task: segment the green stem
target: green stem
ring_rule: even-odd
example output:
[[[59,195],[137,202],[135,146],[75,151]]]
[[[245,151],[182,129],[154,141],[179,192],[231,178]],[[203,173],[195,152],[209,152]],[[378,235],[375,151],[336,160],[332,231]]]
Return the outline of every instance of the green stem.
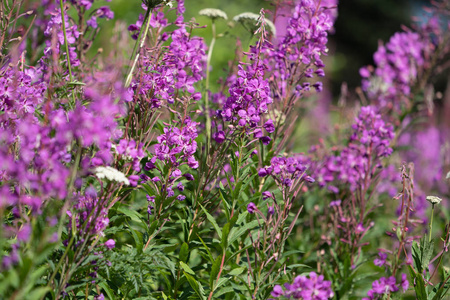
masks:
[[[62,228],[66,215],[66,211],[68,207],[70,196],[72,193],[79,163],[81,159],[82,148],[79,146],[76,157],[74,166],[73,167],[70,180],[69,181],[67,198],[64,204],[62,211],[61,217],[58,228],[58,236],[61,236]],[[72,229],[72,235],[64,253],[54,271],[51,276],[50,281],[49,279],[48,286],[51,285],[57,273],[69,251],[74,241],[75,236],[73,228]],[[73,221],[72,227],[76,224]]]
[[[65,46],[69,72],[70,80],[72,83],[73,81],[73,77],[71,67],[70,57],[69,52],[69,48],[67,40],[66,28],[65,23],[65,16],[64,9],[63,0],[60,0],[60,6],[61,12],[62,24],[64,39]]]
[[[432,238],[432,227],[434,212],[434,204],[432,204],[431,221],[430,219],[429,228],[429,242],[431,242]]]
[[[73,83],[74,82],[71,65],[69,50],[69,48],[66,31],[65,18],[65,14],[64,9],[63,0],[60,0],[60,5],[62,22],[62,26],[66,51],[67,60],[68,68],[69,73],[70,83]],[[73,90],[72,92],[72,97],[73,101],[72,106],[76,105],[75,104],[75,94]]]
[[[61,236],[62,231],[66,216],[67,216],[66,212],[69,207],[71,198],[74,188],[74,184],[76,177],[79,164],[81,160],[82,151],[81,144],[81,140],[78,144],[78,148],[76,157],[75,159],[75,163],[72,168],[72,171],[67,190],[67,197],[61,211],[61,218],[59,222],[58,229],[58,236]]]
[[[145,14],[143,25],[146,24],[145,27],[144,31],[142,31],[142,27],[139,36],[139,37],[137,41],[133,50],[132,59],[134,55],[134,60],[131,69],[130,69],[126,79],[125,86],[125,87],[129,87],[131,83],[133,73],[140,55],[140,51],[144,45],[145,41],[146,38],[148,33],[150,21],[149,16],[151,12],[151,9],[147,9],[146,16]],[[137,47],[137,46],[139,42],[139,47]]]
[[[50,278],[48,285],[50,287],[57,273],[68,253],[74,241],[75,236],[73,233],[69,242],[63,255],[59,261],[53,273]]]
[[[206,125],[206,129],[207,135],[206,134],[207,142],[207,153],[209,153],[210,146],[211,142],[211,121],[209,109],[209,95],[208,91],[209,91],[210,69],[212,54],[214,47],[216,39],[216,31],[215,22],[213,18],[212,21],[212,39],[209,47],[207,59],[206,73],[205,94],[205,112],[207,121]]]

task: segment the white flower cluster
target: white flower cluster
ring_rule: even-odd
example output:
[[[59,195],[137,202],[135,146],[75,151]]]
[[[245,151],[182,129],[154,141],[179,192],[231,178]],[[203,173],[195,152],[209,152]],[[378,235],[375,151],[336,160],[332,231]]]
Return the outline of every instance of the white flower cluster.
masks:
[[[232,21],[238,22],[244,25],[249,25],[253,27],[257,27],[260,21],[260,15],[258,14],[253,13],[249,12],[245,12],[235,16]],[[266,24],[268,28],[274,35],[276,34],[276,30],[275,26],[273,22],[267,19],[265,19],[265,26]]]
[[[154,8],[158,5],[160,4],[164,4],[172,8],[173,6],[172,0],[142,0],[142,1],[146,6],[150,8]]]
[[[199,15],[206,16],[212,19],[221,18],[227,20],[228,20],[227,14],[223,11],[218,9],[210,8],[206,8],[199,11]]]
[[[100,166],[95,169],[96,176],[100,179],[104,179],[105,178],[111,181],[114,181],[128,185],[130,184],[129,180],[126,178],[125,174],[124,174],[116,169],[109,166],[105,167]]]
[[[166,2],[165,0],[165,4],[171,8],[173,8],[173,2],[171,0],[167,0]]]
[[[256,25],[256,22],[258,22],[260,15],[253,13],[249,12],[245,12],[235,16],[233,19],[233,21],[237,22],[254,21]]]
[[[428,196],[427,195],[426,200],[429,202],[434,205],[439,204],[442,200],[442,199],[436,196]]]

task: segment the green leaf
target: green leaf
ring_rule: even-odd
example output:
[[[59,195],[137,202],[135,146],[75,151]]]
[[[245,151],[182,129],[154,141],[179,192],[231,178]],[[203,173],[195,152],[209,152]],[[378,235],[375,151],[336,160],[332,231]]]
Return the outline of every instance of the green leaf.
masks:
[[[231,260],[237,256],[241,253],[247,250],[248,249],[253,248],[253,245],[251,244],[249,245],[248,245],[238,250],[233,251],[233,254],[226,259],[226,263],[227,262]]]
[[[228,275],[235,276],[237,276],[244,272],[247,269],[243,267],[239,267],[234,269],[232,269],[229,273],[228,271]]]
[[[224,208],[224,210],[228,221],[230,218],[231,212],[231,208],[229,202],[228,200],[227,202],[227,197],[225,189],[224,190],[222,183],[219,184],[223,187],[220,188],[219,189],[220,198],[221,198]]]
[[[232,232],[231,236],[230,234],[229,244],[234,244],[232,243],[236,240],[245,233],[249,232],[248,231],[253,229],[259,225],[258,221],[256,220],[254,220],[250,222],[239,228],[236,232]]]
[[[450,282],[446,281],[448,282],[440,282],[438,285],[434,286],[433,290],[430,293],[428,298],[432,299],[433,300],[437,300],[444,299],[445,295],[446,295],[450,288]],[[449,271],[447,267],[443,266],[442,269],[442,278],[448,278],[449,275]]]
[[[413,242],[412,248],[412,254],[414,266],[417,271],[417,273],[422,273],[423,271],[428,269],[428,266],[430,261],[433,254],[434,246],[434,241],[429,242],[427,238],[422,238],[419,245],[417,242]]]
[[[428,299],[427,293],[425,288],[425,284],[423,278],[421,274],[416,274],[412,267],[409,264],[408,266],[409,270],[414,283],[415,283],[414,287],[416,294],[417,299]]]
[[[239,195],[242,185],[242,181],[238,181],[236,184],[236,185],[233,192],[233,199],[237,199]]]
[[[200,204],[199,204],[205,214],[207,218],[211,223],[215,229],[220,239],[221,237],[222,239],[222,232],[216,221],[214,217],[210,215],[204,207]]]
[[[197,234],[197,236],[203,245],[205,250],[206,250],[207,253],[211,263],[214,263],[214,260],[212,255],[210,251],[209,250],[209,249],[201,237]]]
[[[179,257],[180,261],[185,262],[187,262],[188,257],[189,253],[189,247],[187,243],[185,241],[180,248]]]
[[[286,267],[291,270],[291,269],[303,267],[301,268],[311,268],[310,266],[303,264],[291,264]]]
[[[19,274],[18,274],[16,270],[12,269],[11,269],[7,277],[9,280],[10,286],[11,284],[14,288],[18,288],[20,284]]]
[[[203,300],[206,299],[203,288],[200,283],[196,281],[196,280],[193,276],[188,273],[183,271],[184,274],[190,285],[198,296],[199,298]]]
[[[217,278],[218,273],[219,273],[222,260],[222,255],[218,255],[213,264],[211,269],[210,280],[210,286],[212,290],[213,288],[213,284],[214,282]]]
[[[41,299],[45,294],[51,290],[51,288],[47,286],[45,287],[39,287],[33,290],[26,295],[26,299]]]
[[[180,260],[180,265],[184,271],[192,275],[195,275],[195,273],[188,265],[181,261]]]
[[[431,298],[433,300],[437,300],[441,299],[442,293],[445,290],[441,289],[442,283],[442,281],[439,285],[435,286],[431,292],[430,291],[429,298]]]
[[[240,213],[240,214],[236,223],[239,224],[240,224],[245,221],[246,218],[249,214],[247,210],[243,211],[245,212]]]
[[[148,230],[148,235],[151,236],[155,231],[158,225],[158,220],[154,220],[150,225],[149,229]]]
[[[423,271],[421,267],[422,266],[421,262],[421,258],[420,249],[418,243],[415,241],[414,240],[411,248],[412,252],[412,255],[414,267],[420,274]]]
[[[107,284],[106,282],[100,282],[98,285],[105,291],[107,295],[110,300],[114,300],[115,299],[114,294],[113,292]]]
[[[78,81],[71,81],[73,82],[69,82],[68,85],[74,85],[74,86],[78,85],[82,86],[86,85],[85,83]]]
[[[220,287],[226,282],[229,281],[229,278],[226,278],[222,277],[222,279],[221,277],[214,288],[214,291]]]
[[[423,270],[427,270],[428,268],[428,266],[432,257],[434,248],[434,241],[429,242],[426,238],[423,238],[421,243],[421,247],[423,244],[422,253],[422,268]]]
[[[143,237],[142,233],[139,232],[133,229],[127,222],[127,223],[129,230],[131,233],[136,245],[136,250],[137,248],[138,253],[142,253],[143,249]]]
[[[227,287],[220,288],[215,294],[214,292],[214,296],[218,299],[218,297],[224,294],[231,293],[231,292],[235,293],[235,292],[234,288],[230,286],[225,286]]]
[[[245,191],[249,185],[250,184],[251,184],[254,178],[259,177],[258,173],[257,172],[251,176],[248,178],[247,178],[245,183],[242,187],[241,189]]]
[[[118,208],[118,211],[129,217],[134,221],[140,223],[142,222],[140,215],[135,211],[131,210],[123,205]]]
[[[304,252],[305,251],[295,250],[291,250],[283,252],[282,258],[283,257],[287,257],[294,254],[303,254]]]
[[[239,217],[239,211],[235,211],[234,215],[233,216],[229,221],[230,225],[230,229],[233,228],[237,221]]]
[[[228,245],[228,237],[230,230],[230,223],[226,223],[224,227],[223,228],[222,233],[222,237],[221,244],[224,251],[225,251]]]

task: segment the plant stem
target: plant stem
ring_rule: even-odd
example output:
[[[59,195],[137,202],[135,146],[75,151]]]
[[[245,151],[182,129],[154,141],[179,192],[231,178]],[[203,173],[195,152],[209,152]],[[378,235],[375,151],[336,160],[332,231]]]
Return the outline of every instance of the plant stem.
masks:
[[[434,212],[434,204],[432,204],[431,221],[430,219],[429,228],[429,242],[431,242],[432,238],[432,227]]]
[[[210,147],[211,141],[211,121],[209,109],[209,90],[210,70],[212,54],[214,47],[216,39],[216,32],[215,21],[216,20],[212,19],[212,38],[208,51],[206,70],[205,96],[205,112],[207,121],[206,126],[207,151],[207,155],[208,155]]]
[[[143,33],[142,30],[142,26],[139,35],[139,37],[135,45],[131,58],[132,60],[135,55],[134,60],[131,69],[130,69],[126,79],[125,86],[125,87],[129,87],[131,83],[132,77],[133,72],[135,68],[140,55],[140,51],[144,45],[145,41],[146,38],[148,33],[150,20],[149,18],[151,11],[151,9],[147,9],[146,16],[145,14],[143,25],[145,24],[145,28]],[[139,47],[137,47],[137,46],[139,42]]]
[[[217,286],[219,280],[222,272],[223,270],[226,254],[226,249],[223,250],[223,251],[221,263],[218,275],[217,274],[216,284],[214,285],[213,286],[208,297],[208,300],[211,300],[214,293],[215,287],[216,286]]]
[[[58,271],[67,255],[74,241],[75,235],[72,235],[72,236],[69,242],[63,255],[59,261],[58,264],[55,269],[50,278],[48,285],[49,286],[51,285]]]
[[[65,20],[65,16],[64,9],[63,0],[60,0],[61,17],[62,21],[62,26],[64,38],[65,47],[66,51],[67,60],[69,75],[70,81],[71,83],[74,82],[72,71],[70,58],[68,41],[67,38]],[[72,93],[73,105],[75,105],[75,94],[73,90]]]
[[[66,28],[65,23],[65,16],[64,9],[63,0],[60,0],[60,5],[62,22],[62,26],[63,30],[64,40],[66,51],[68,67],[69,73],[70,81],[73,82],[73,77],[71,67],[70,57],[69,52],[69,48],[67,40]]]

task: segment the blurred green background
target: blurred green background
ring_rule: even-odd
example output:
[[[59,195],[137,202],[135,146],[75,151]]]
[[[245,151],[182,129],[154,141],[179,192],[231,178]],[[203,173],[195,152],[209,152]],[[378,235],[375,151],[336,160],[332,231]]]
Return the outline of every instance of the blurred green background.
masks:
[[[330,58],[327,65],[329,79],[334,97],[338,96],[341,84],[344,81],[348,83],[350,90],[360,84],[360,79],[358,71],[361,66],[373,63],[372,58],[380,40],[386,41],[397,31],[401,31],[401,25],[410,26],[412,15],[421,15],[421,6],[430,4],[426,1],[408,0],[341,0],[338,7],[338,18],[335,25],[335,33],[330,36]],[[261,8],[271,9],[270,1],[262,0],[185,0],[186,9],[185,20],[187,21],[193,18],[201,25],[210,25],[210,20],[205,17],[199,16],[197,12],[203,8],[218,8],[226,12],[230,21],[236,15],[243,12],[259,13]],[[227,61],[233,59],[236,36],[240,37],[245,45],[248,41],[248,35],[240,27],[228,31],[227,21],[218,21],[218,33],[229,31],[228,35],[218,40],[216,44],[213,66],[214,70],[212,80],[216,79],[225,73],[217,72],[226,67]],[[128,24],[134,23],[139,13],[143,12],[140,0],[114,0],[109,3],[115,13],[115,20],[122,19]],[[212,36],[208,27],[203,29],[197,29],[195,33],[205,38],[208,45]],[[103,42],[107,43],[109,39],[107,34]],[[106,50],[109,45],[102,45]]]

